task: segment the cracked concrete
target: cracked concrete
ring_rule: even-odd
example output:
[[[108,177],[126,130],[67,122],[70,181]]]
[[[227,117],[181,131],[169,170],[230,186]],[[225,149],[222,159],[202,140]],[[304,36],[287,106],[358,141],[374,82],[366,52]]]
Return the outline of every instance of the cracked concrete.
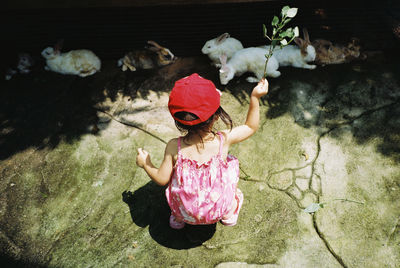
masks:
[[[393,58],[380,55],[362,62],[319,68],[314,71],[284,68],[282,78],[270,80],[270,91],[261,108],[261,128],[252,138],[231,148],[231,153],[239,158],[241,169],[240,188],[246,196],[237,226],[229,228],[218,224],[210,226],[188,226],[179,232],[168,227],[169,210],[164,197],[164,189],[150,182],[145,173],[134,165],[136,148],[143,145],[151,154],[153,161],[159,165],[166,140],[179,135],[167,110],[168,90],[175,80],[194,71],[218,83],[216,70],[203,58],[182,58],[175,64],[156,71],[133,74],[121,73],[113,66],[105,64],[103,72],[90,79],[80,79],[43,72],[33,81],[10,81],[23,89],[26,84],[37,86],[60,85],[60,93],[48,96],[55,104],[47,117],[38,117],[38,125],[42,119],[50,126],[36,141],[23,135],[36,125],[25,125],[26,119],[35,120],[40,105],[34,104],[24,119],[22,106],[17,106],[21,115],[3,112],[0,117],[5,130],[1,132],[1,144],[10,144],[3,153],[0,164],[0,248],[4,259],[13,263],[57,267],[109,267],[118,265],[137,267],[399,267],[400,259],[400,144],[400,85],[398,79],[400,72]],[[241,78],[236,78],[223,88],[222,105],[237,124],[245,120],[248,95],[253,86]],[[324,203],[323,207],[311,215],[303,211],[310,203]],[[22,145],[12,139],[16,135],[24,140]],[[78,90],[90,87],[86,97]],[[76,102],[77,98],[89,97],[85,103]],[[63,115],[63,97],[68,104]],[[70,113],[73,124],[67,125]]]

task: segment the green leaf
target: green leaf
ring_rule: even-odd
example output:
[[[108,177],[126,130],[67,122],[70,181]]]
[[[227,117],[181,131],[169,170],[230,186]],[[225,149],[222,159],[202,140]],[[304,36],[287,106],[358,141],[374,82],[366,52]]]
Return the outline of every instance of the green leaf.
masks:
[[[287,12],[287,17],[292,18],[296,16],[298,9],[296,8],[290,8]]]
[[[294,36],[297,37],[299,36],[299,28],[296,26],[294,29]]]
[[[290,8],[289,6],[285,6],[282,8],[282,12],[281,10],[282,18],[284,15],[285,17],[287,13]]]
[[[267,29],[265,24],[263,24],[263,34],[265,38],[267,35]]]
[[[280,33],[279,36],[279,37],[284,38],[290,36],[291,32],[291,29],[287,29],[287,30]]]
[[[287,29],[287,35],[289,38],[293,38],[295,34],[293,29],[292,28],[288,28],[290,29]]]
[[[274,47],[277,45],[278,41],[279,40],[272,40],[271,44],[273,48]]]
[[[289,28],[287,29],[278,35],[282,38],[288,37],[291,38],[294,36],[294,33],[292,28]]]
[[[313,213],[319,210],[320,207],[321,209],[321,204],[317,203],[311,203],[309,206],[304,209],[304,212],[311,213]]]
[[[292,18],[286,18],[283,23],[286,24],[292,20]]]
[[[275,15],[271,23],[272,26],[276,26],[279,22],[279,18],[276,16]]]

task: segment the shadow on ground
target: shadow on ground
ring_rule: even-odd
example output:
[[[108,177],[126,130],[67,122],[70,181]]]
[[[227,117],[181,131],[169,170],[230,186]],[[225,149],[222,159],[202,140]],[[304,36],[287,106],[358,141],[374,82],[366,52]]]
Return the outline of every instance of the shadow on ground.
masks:
[[[31,74],[0,82],[0,154],[1,166],[0,201],[4,233],[2,251],[6,254],[12,249],[9,257],[19,265],[19,257],[36,258],[44,264],[78,263],[82,260],[89,260],[99,265],[131,262],[133,257],[147,259],[148,247],[157,254],[158,265],[162,266],[167,258],[173,258],[170,249],[195,249],[195,259],[205,252],[198,247],[225,249],[226,259],[244,260],[259,261],[262,257],[264,263],[273,263],[285,248],[286,236],[280,238],[281,230],[296,230],[292,235],[297,234],[297,225],[290,211],[281,206],[282,191],[286,199],[295,198],[287,193],[292,189],[298,189],[296,183],[307,181],[305,172],[312,171],[315,161],[306,167],[295,165],[296,170],[287,171],[287,155],[281,157],[283,164],[269,169],[281,171],[276,177],[290,173],[290,187],[286,183],[279,192],[262,181],[248,182],[247,190],[265,203],[249,203],[247,215],[243,210],[243,217],[247,222],[240,227],[247,231],[222,230],[215,233],[216,226],[187,226],[181,230],[172,230],[168,224],[170,212],[165,199],[164,189],[149,181],[143,172],[134,183],[129,181],[135,169],[130,162],[134,157],[130,154],[152,133],[132,131],[117,123],[98,136],[84,134],[91,132],[96,135],[96,128],[99,118],[97,105],[107,99],[111,99],[107,112],[116,117],[122,115],[113,113],[115,107],[123,111],[135,113],[130,102],[120,101],[120,95],[133,99],[155,101],[154,92],[164,98],[177,79],[194,72],[214,81],[217,87],[236,98],[240,104],[235,103],[236,114],[246,110],[249,95],[254,85],[245,82],[246,75],[234,79],[226,86],[219,85],[217,69],[211,67],[206,57],[180,58],[175,64],[158,70],[128,73],[118,70],[114,62],[106,62],[101,73],[85,78],[63,75],[37,70]],[[329,139],[349,138],[384,155],[390,166],[400,161],[400,116],[399,100],[400,96],[398,52],[387,52],[363,61],[333,66],[320,67],[313,71],[291,68],[282,68],[282,77],[270,80],[270,92],[264,99],[263,122],[284,122],[302,130],[309,129],[320,138],[329,132]],[[115,236],[133,225],[139,226],[146,233],[148,228],[151,240],[133,248],[131,239],[138,239],[134,229],[131,236],[121,237]],[[386,197],[397,199],[398,179],[389,172],[387,187],[392,194]],[[311,177],[298,197],[305,205],[313,201],[309,195]],[[265,143],[254,147],[267,160],[275,156]],[[117,259],[98,259],[99,248],[116,252]],[[249,166],[243,168],[264,179],[267,175],[258,171],[257,165],[250,167],[253,155],[247,155]],[[367,190],[373,187],[370,178],[355,175],[358,181],[365,178]],[[59,212],[58,207],[71,203],[77,206]],[[396,237],[398,223],[386,229],[394,230],[388,237]],[[158,143],[149,144],[154,152],[162,150]],[[278,197],[271,203],[264,198],[267,193],[269,199],[274,192]],[[286,131],[285,126],[277,125],[279,135]],[[294,224],[288,229],[283,229],[287,219]],[[362,192],[358,198],[371,196],[368,191]],[[155,122],[164,128],[165,124],[156,117]],[[273,218],[265,217],[272,212],[277,212]],[[271,136],[271,144],[280,145]],[[248,249],[241,246],[244,241],[248,242]],[[164,136],[163,132],[155,130],[156,135]],[[361,151],[363,146],[354,146],[355,150]],[[121,207],[130,209],[124,215]],[[100,206],[96,198],[104,198]],[[346,126],[346,132],[341,132],[341,126]],[[79,242],[82,247],[70,247]],[[107,200],[116,196],[114,203]],[[336,194],[336,188],[327,188]],[[332,157],[324,151],[326,159]],[[322,144],[317,139],[316,148]],[[30,236],[23,236],[27,229]],[[236,258],[238,251],[243,258]],[[215,264],[223,259],[214,259]],[[286,150],[299,147],[289,146]],[[397,204],[391,200],[387,204]],[[353,165],[343,167],[351,169]],[[136,189],[131,192],[124,189]],[[125,250],[121,256],[121,247]],[[119,137],[110,138],[111,134]]]
[[[39,268],[45,268],[46,266],[36,263],[29,261],[17,260],[11,257],[6,255],[0,254],[0,262],[2,265],[2,267],[22,268],[30,267]]]
[[[173,87],[174,81],[193,72],[198,72],[204,75],[214,71],[210,66],[207,58],[203,57],[179,59],[172,65],[156,70],[145,70],[134,72],[122,72],[116,65],[116,61],[103,62],[102,71],[86,78],[69,75],[63,75],[43,70],[43,65],[39,65],[29,74],[16,76],[10,81],[0,80],[0,160],[6,159],[11,156],[30,147],[41,149],[45,147],[52,148],[56,147],[62,139],[72,142],[84,134],[91,133],[95,134],[97,130],[96,126],[98,119],[94,106],[103,101],[106,97],[115,100],[118,93],[133,99],[137,97],[146,98],[150,90],[157,92],[167,92]]]
[[[159,186],[153,182],[150,182],[145,185],[134,192],[128,191],[124,191],[122,194],[122,199],[129,207],[132,220],[135,224],[141,227],[149,226],[149,233],[154,240],[165,247],[176,249],[187,249],[199,246],[212,237],[216,229],[216,224],[210,225],[201,225],[195,226],[186,224],[184,228],[180,230],[173,230],[169,225],[170,209],[166,201],[165,194],[165,187]]]
[[[191,73],[196,72],[214,81],[218,88],[232,94],[243,105],[247,104],[248,95],[254,85],[244,81],[246,74],[233,80],[226,86],[219,85],[218,74],[205,57],[180,58],[172,65],[156,70],[132,72],[123,72],[116,67],[114,62],[105,62],[101,72],[86,78],[62,75],[45,71],[39,66],[31,74],[18,76],[9,81],[0,81],[0,149],[0,159],[5,159],[16,153],[32,146],[38,149],[46,147],[53,148],[63,139],[72,141],[87,133],[96,133],[99,120],[94,107],[107,97],[114,101],[119,93],[132,98],[146,98],[150,90],[161,93],[169,91],[176,80]],[[381,109],[384,114],[377,120],[363,121],[352,129],[353,134],[360,144],[375,137],[382,137],[381,145],[376,149],[382,154],[400,161],[400,147],[397,135],[400,131],[400,124],[389,123],[390,119],[400,115],[398,105],[400,97],[399,88],[400,67],[393,59],[400,57],[398,51],[389,51],[385,54],[371,57],[366,61],[320,67],[313,71],[291,68],[281,68],[283,75],[277,79],[270,79],[271,86],[269,95],[262,101],[265,106],[267,102],[270,107],[266,118],[276,118],[289,112],[294,118],[296,123],[305,128],[316,127],[334,128],[345,122],[353,121],[363,116],[356,110],[363,110],[366,114]],[[293,100],[299,103],[298,107],[289,107]],[[389,122],[382,128],[381,120]],[[303,87],[305,95],[298,95]]]
[[[372,54],[368,60],[345,64],[320,67],[313,71],[295,69],[289,68],[283,69],[284,76],[272,81],[272,89],[268,97],[268,101],[270,108],[265,116],[271,119],[279,117],[286,113],[290,113],[297,124],[305,128],[318,127],[322,132],[339,128],[346,124],[352,125],[351,131],[358,144],[363,144],[372,139],[379,138],[379,144],[376,148],[378,152],[399,162],[400,158],[400,123],[397,119],[400,115],[400,68],[398,64],[390,59],[400,57],[399,52],[389,52],[385,54]],[[292,79],[283,79],[289,75]],[[336,137],[340,140],[340,134]]]

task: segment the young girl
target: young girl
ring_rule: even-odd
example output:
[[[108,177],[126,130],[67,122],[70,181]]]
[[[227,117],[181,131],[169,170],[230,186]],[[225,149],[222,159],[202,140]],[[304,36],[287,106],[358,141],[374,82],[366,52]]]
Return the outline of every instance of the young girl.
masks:
[[[210,224],[220,221],[225,225],[232,226],[236,224],[241,206],[243,202],[243,194],[237,187],[239,176],[239,164],[236,158],[228,154],[229,147],[248,138],[257,131],[259,124],[259,98],[268,93],[268,82],[263,78],[252,91],[246,122],[242,125],[232,128],[232,120],[220,105],[220,93],[211,81],[203,78],[196,73],[177,81],[170,94],[168,107],[178,129],[186,135],[170,140],[166,146],[164,158],[159,169],[152,164],[148,152],[139,147],[136,161],[138,166],[143,168],[154,182],[160,185],[168,185],[166,192],[166,198],[171,209],[170,226],[175,229],[182,229],[186,223],[191,224]],[[220,118],[230,129],[215,133],[212,126]]]

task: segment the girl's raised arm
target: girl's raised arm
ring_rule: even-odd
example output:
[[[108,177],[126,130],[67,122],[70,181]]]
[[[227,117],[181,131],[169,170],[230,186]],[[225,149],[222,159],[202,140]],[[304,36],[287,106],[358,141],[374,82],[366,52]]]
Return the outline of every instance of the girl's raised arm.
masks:
[[[136,162],[139,167],[142,167],[153,181],[162,186],[168,183],[172,175],[174,162],[173,158],[177,150],[177,143],[176,139],[171,139],[168,143],[165,149],[164,158],[159,168],[157,168],[152,164],[149,153],[141,148],[138,148],[138,153],[136,158]]]
[[[227,136],[227,140],[228,144],[233,144],[238,143],[248,138],[254,134],[257,130],[259,126],[259,99],[268,93],[268,82],[264,77],[257,85],[253,90],[250,99],[249,109],[248,111],[247,118],[244,124],[233,128],[231,132],[226,132]]]

